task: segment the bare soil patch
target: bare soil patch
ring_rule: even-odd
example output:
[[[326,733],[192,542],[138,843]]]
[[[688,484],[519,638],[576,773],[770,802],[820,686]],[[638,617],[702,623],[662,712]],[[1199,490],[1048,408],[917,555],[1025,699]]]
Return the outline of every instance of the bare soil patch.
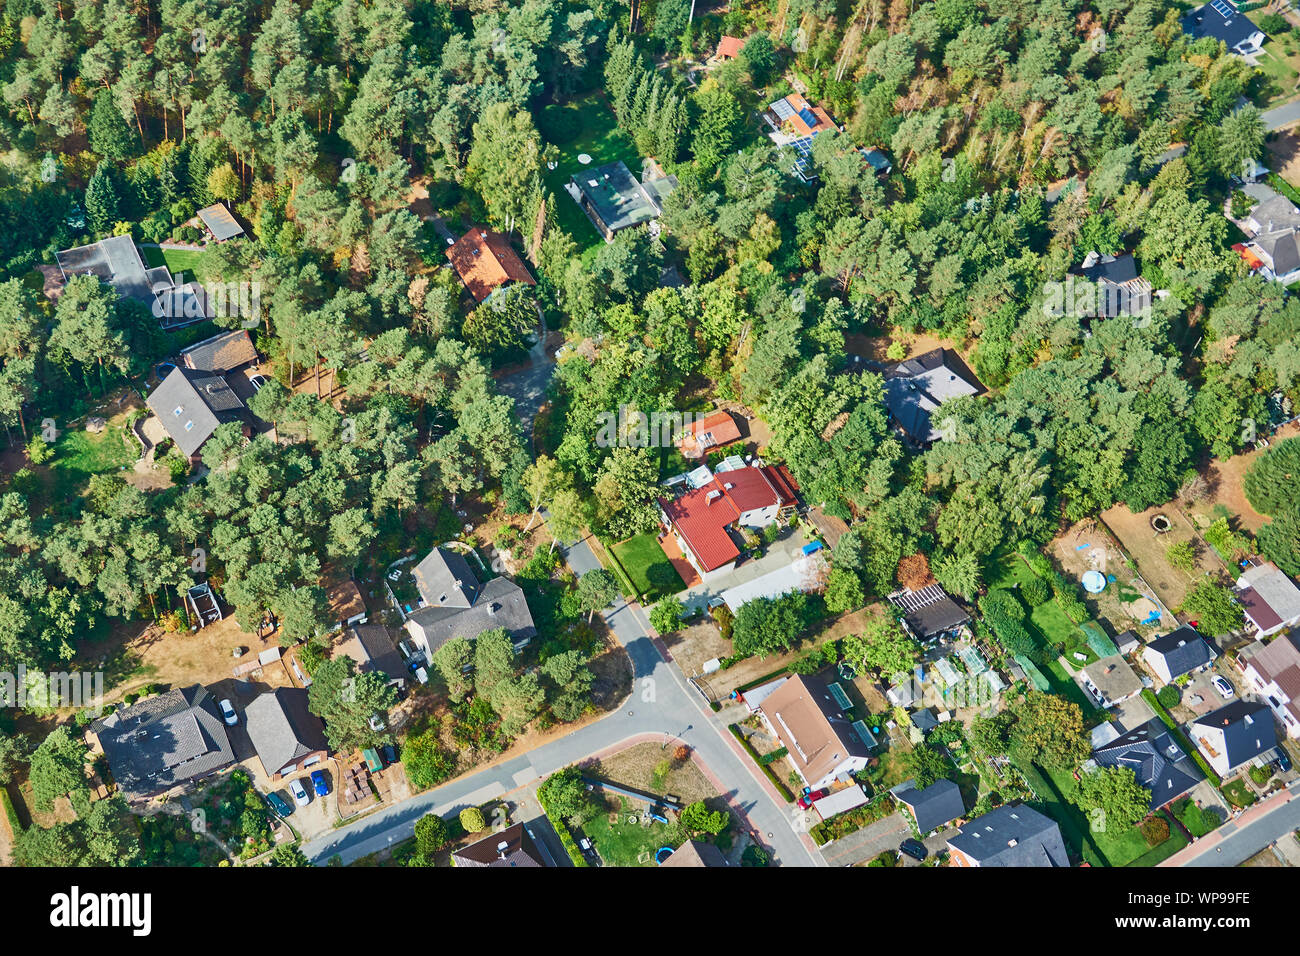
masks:
[[[662,795],[675,795],[685,804],[717,797],[718,793],[704,774],[689,757],[683,761],[675,758],[677,741],[669,741],[667,748],[658,743],[647,742],[634,745],[611,756],[601,758],[583,769],[586,773],[621,785]]]

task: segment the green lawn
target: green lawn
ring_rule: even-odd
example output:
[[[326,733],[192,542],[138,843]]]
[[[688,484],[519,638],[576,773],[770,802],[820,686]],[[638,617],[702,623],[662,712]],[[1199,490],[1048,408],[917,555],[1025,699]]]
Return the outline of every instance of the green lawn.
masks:
[[[1038,808],[1058,822],[1068,850],[1093,866],[1153,866],[1187,844],[1186,838],[1176,826],[1171,823],[1169,839],[1153,848],[1149,847],[1136,825],[1121,830],[1094,828],[1087,814],[1067,799],[1066,795],[1073,792],[1075,782],[1069,772],[1047,771],[1035,765],[1020,768],[1040,798]]]
[[[583,833],[589,837],[607,866],[623,867],[656,866],[653,855],[662,846],[678,847],[687,840],[687,833],[678,825],[653,822],[648,826],[627,822],[630,815],[636,814],[639,821],[645,812],[644,804],[630,802],[627,798],[619,797],[620,809],[617,823],[610,825],[608,813],[602,813],[583,827]]]
[[[49,462],[53,483],[52,491],[55,501],[72,500],[91,475],[117,472],[133,463],[138,458],[138,447],[120,426],[108,426],[99,434],[91,434],[82,427],[66,429],[55,442],[55,455]]]
[[[1265,76],[1257,99],[1261,109],[1267,109],[1289,101],[1296,97],[1297,71],[1293,65],[1296,61],[1296,57],[1288,54],[1285,46],[1270,42],[1258,58],[1258,69]]]
[[[205,252],[185,249],[166,249],[148,246],[141,249],[146,265],[151,268],[165,265],[173,275],[184,272],[187,279],[197,279],[202,282],[206,277],[203,267]]]
[[[1199,808],[1190,797],[1184,797],[1171,808],[1174,814],[1193,835],[1198,838],[1207,834],[1221,824],[1218,816],[1208,809]]]
[[[566,125],[578,132],[565,142],[552,143],[560,152],[555,170],[543,170],[544,185],[555,195],[556,219],[578,244],[584,259],[588,259],[605,243],[580,207],[573,201],[564,188],[570,177],[584,169],[591,169],[621,159],[634,174],[639,176],[641,159],[634,144],[616,125],[616,118],[602,95],[594,93],[554,109],[571,115],[566,118],[545,123],[546,129],[557,129]],[[592,157],[592,162],[585,167],[578,162],[577,156],[584,153]]]
[[[654,533],[645,533],[612,546],[612,550],[624,567],[636,588],[649,601],[655,601],[662,597],[677,593],[686,585],[663,551]]]
[[[1258,799],[1243,779],[1239,778],[1223,784],[1221,791],[1233,806],[1243,808],[1251,806]]]

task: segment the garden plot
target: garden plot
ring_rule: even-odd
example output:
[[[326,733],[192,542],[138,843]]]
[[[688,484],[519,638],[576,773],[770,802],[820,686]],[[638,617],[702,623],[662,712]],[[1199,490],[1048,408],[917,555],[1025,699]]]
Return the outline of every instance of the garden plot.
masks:
[[[1175,502],[1135,514],[1120,504],[1102,514],[1103,525],[1080,537],[1074,544],[1091,543],[1095,548],[1106,548],[1103,571],[1115,575],[1122,587],[1114,589],[1121,605],[1127,603],[1140,622],[1154,605],[1149,599],[1154,596],[1162,606],[1161,610],[1171,614],[1180,607],[1193,583],[1205,573],[1217,573],[1223,569],[1213,552],[1201,545],[1192,527]],[[1172,546],[1189,542],[1199,549],[1193,575],[1179,570],[1170,563],[1168,553]],[[1170,526],[1167,531],[1157,533],[1151,521],[1158,516],[1164,516]],[[1157,628],[1163,632],[1172,629],[1177,623],[1166,614]],[[1124,601],[1124,597],[1134,592],[1148,601]],[[1125,553],[1136,563],[1137,576],[1125,561]],[[1118,540],[1118,549],[1106,534],[1107,528]],[[1106,596],[1104,591],[1097,603],[1104,608]],[[1064,561],[1067,548],[1057,548]],[[1068,533],[1059,543],[1072,541]]]

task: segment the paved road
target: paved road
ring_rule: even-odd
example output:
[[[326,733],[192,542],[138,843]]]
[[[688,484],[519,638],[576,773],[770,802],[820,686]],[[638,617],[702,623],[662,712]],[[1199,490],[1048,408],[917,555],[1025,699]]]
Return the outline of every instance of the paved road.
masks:
[[[1261,115],[1267,130],[1271,131],[1283,128],[1300,121],[1300,99],[1299,99],[1270,110],[1264,111]]]
[[[1229,822],[1173,857],[1167,862],[1175,866],[1196,867],[1233,867],[1248,859],[1300,826],[1300,780],[1289,787],[1289,800],[1279,797],[1270,798],[1277,803],[1249,812],[1235,821]]]
[[[303,851],[313,862],[321,865],[337,854],[345,864],[412,836],[415,822],[431,810],[445,816],[537,782],[554,771],[641,734],[662,734],[689,744],[714,775],[732,787],[725,795],[743,812],[773,854],[777,865],[816,866],[825,863],[810,851],[795,832],[784,807],[779,807],[759,783],[758,771],[734,752],[724,730],[675,668],[662,657],[649,636],[649,627],[640,608],[621,599],[603,613],[613,634],[627,650],[635,671],[632,694],[620,710],[533,751],[421,794],[367,817],[364,821],[304,844]],[[581,540],[564,551],[569,564],[578,573],[601,565],[590,548]]]

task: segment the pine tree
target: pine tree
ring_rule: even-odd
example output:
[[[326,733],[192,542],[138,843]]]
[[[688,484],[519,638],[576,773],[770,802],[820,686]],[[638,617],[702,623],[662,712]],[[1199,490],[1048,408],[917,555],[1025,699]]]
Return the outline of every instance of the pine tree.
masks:
[[[120,218],[120,199],[116,185],[106,164],[101,161],[87,186],[85,198],[85,210],[87,222],[93,232],[97,234],[107,233]]]
[[[88,125],[88,134],[91,148],[103,158],[118,161],[124,160],[134,153],[135,141],[120,112],[115,104],[109,91],[105,89],[98,92],[95,97]]]

